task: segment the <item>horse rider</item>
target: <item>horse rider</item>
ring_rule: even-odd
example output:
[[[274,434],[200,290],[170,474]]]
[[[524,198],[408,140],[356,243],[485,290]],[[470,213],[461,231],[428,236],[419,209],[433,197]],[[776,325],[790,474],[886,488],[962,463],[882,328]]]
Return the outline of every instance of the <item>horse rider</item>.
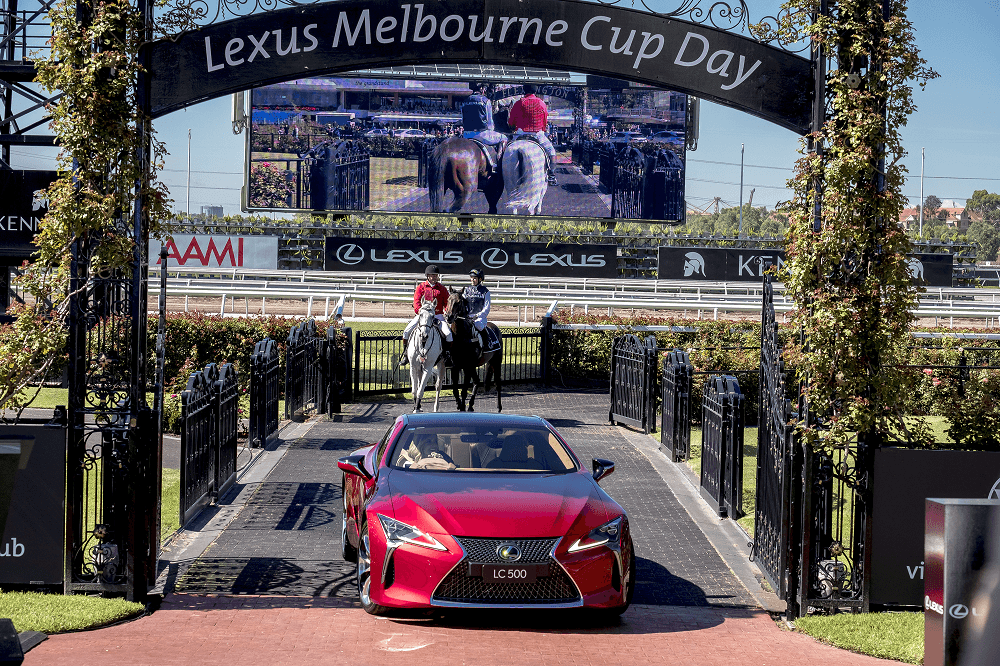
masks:
[[[447,290],[439,281],[440,271],[437,265],[431,264],[426,267],[425,274],[426,280],[416,287],[413,300],[415,316],[404,329],[402,337],[406,348],[410,334],[419,322],[419,313],[423,300],[429,300],[436,299],[436,307],[435,314],[442,335],[444,339],[443,347],[446,365],[450,365],[450,353],[451,343],[453,339],[451,330],[444,316],[444,310],[449,294]],[[409,362],[405,352],[398,365],[405,365]]]
[[[499,157],[507,141],[507,137],[495,129],[493,104],[487,96],[487,83],[480,81],[469,83],[473,94],[466,99],[461,108],[462,115],[463,137],[474,141],[485,146],[491,146],[496,153],[492,155],[490,150],[483,150],[490,164],[490,170],[495,171],[499,161]]]
[[[537,88],[534,84],[527,83],[522,86],[524,96],[514,104],[510,111],[508,123],[515,131],[515,139],[520,136],[531,135],[544,151],[547,159],[548,184],[553,185],[557,184],[554,173],[556,150],[544,132],[548,124],[548,113],[546,103],[536,96]]]
[[[487,325],[487,320],[491,307],[491,297],[489,289],[483,284],[484,273],[481,269],[475,268],[470,271],[470,285],[465,287],[463,295],[468,305],[468,318],[478,333],[484,350],[488,348],[488,341],[484,337],[484,331]]]

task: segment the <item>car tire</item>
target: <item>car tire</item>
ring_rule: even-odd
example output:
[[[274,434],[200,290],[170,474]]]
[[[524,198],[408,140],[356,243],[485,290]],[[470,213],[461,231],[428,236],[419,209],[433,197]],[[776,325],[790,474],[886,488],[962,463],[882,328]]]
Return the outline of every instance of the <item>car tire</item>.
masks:
[[[358,553],[356,548],[350,544],[347,533],[347,498],[345,493],[343,499],[342,526],[341,536],[342,548],[342,557],[345,561],[354,563],[357,562]],[[342,490],[346,485],[346,476],[342,480]]]
[[[369,539],[367,521],[364,521],[359,532],[360,536],[359,545],[357,552],[357,565],[356,569],[359,598],[366,613],[377,616],[386,614],[387,608],[372,602],[370,595],[371,573],[371,565],[369,545]]]

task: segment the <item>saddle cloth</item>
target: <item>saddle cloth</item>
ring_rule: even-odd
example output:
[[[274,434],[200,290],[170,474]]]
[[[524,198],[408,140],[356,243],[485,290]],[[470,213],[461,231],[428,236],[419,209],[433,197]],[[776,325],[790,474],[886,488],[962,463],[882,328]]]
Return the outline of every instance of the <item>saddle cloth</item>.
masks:
[[[487,160],[491,173],[496,171],[499,163],[500,153],[496,146],[492,146],[484,143],[478,139],[474,138],[469,139],[478,146],[483,153]]]
[[[479,333],[483,349],[482,348],[483,353],[498,351],[501,347],[500,340],[495,329],[489,326],[487,326],[481,331]]]

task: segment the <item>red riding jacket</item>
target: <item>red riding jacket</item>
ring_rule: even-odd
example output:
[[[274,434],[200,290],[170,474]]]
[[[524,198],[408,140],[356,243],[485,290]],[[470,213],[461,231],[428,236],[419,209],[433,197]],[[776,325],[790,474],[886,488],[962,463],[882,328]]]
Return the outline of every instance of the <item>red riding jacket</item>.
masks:
[[[436,310],[436,314],[443,314],[446,303],[448,298],[449,292],[440,282],[432,286],[428,282],[424,281],[417,286],[414,295],[414,313],[420,312],[421,300],[437,299]]]

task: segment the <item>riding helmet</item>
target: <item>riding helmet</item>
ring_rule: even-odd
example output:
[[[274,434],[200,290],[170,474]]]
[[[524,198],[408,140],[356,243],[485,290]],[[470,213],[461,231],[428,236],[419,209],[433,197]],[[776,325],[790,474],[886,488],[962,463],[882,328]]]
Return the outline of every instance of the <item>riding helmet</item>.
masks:
[[[425,275],[436,274],[440,275],[440,271],[438,265],[432,264],[426,267],[425,271]]]
[[[481,269],[475,268],[469,272],[470,277],[476,277],[483,281],[484,278],[484,273]]]

